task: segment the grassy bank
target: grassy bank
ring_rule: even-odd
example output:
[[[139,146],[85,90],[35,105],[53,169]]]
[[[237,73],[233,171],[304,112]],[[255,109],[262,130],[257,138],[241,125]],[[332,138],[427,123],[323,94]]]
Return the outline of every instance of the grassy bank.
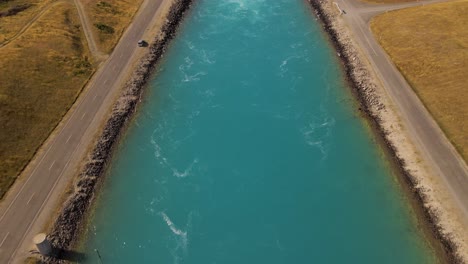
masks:
[[[374,34],[400,71],[405,77],[451,141],[466,161],[468,157],[468,132],[467,124],[468,116],[468,102],[465,95],[468,81],[468,14],[468,0],[458,0],[449,2],[418,7],[389,12],[376,17],[371,22],[371,27]]]
[[[87,45],[80,27],[78,16],[73,4],[66,2],[60,2],[51,7],[23,34],[6,46],[0,49],[0,122],[1,126],[0,135],[0,197],[2,197],[8,188],[31,158],[75,100],[94,69],[88,56]]]
[[[110,53],[118,41],[120,37],[131,21],[143,0],[107,0],[103,1],[97,0],[88,0],[83,2],[90,21],[93,26],[94,33],[100,49],[105,53]]]

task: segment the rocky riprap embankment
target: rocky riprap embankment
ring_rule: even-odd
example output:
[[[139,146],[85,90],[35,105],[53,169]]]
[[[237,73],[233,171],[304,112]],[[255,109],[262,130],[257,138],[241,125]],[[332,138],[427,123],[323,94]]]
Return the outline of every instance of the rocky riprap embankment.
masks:
[[[387,150],[392,156],[399,168],[404,180],[408,185],[413,195],[413,197],[421,207],[426,222],[430,227],[433,234],[441,243],[447,259],[451,263],[462,263],[461,259],[457,254],[457,247],[450,237],[444,234],[438,220],[438,212],[433,208],[426,206],[426,196],[424,188],[418,186],[418,180],[406,168],[404,159],[397,155],[397,147],[393,144],[382,118],[383,114],[386,110],[384,103],[378,92],[378,88],[375,81],[375,77],[370,73],[368,66],[363,61],[360,53],[344,27],[338,23],[337,16],[333,13],[330,0],[307,0],[310,4],[316,14],[317,18],[321,21],[324,29],[328,35],[336,50],[338,55],[342,61],[347,78],[353,91],[361,105],[360,110],[363,111],[375,128],[380,134],[382,140],[386,146]]]
[[[96,190],[96,186],[104,172],[106,165],[110,158],[113,149],[125,125],[135,111],[144,87],[147,83],[158,61],[163,55],[169,42],[174,38],[176,31],[186,12],[190,6],[193,0],[175,0],[171,7],[165,23],[162,28],[161,31],[149,48],[149,52],[143,59],[126,85],[123,93],[113,107],[112,113],[106,124],[103,132],[89,158],[83,170],[78,177],[74,192],[66,202],[55,222],[52,230],[48,238],[56,249],[58,258],[54,257],[44,258],[42,261],[46,263],[62,263],[67,260],[60,260],[60,255],[64,253],[72,256],[78,254],[69,254],[69,250],[78,235],[87,211],[94,197]]]

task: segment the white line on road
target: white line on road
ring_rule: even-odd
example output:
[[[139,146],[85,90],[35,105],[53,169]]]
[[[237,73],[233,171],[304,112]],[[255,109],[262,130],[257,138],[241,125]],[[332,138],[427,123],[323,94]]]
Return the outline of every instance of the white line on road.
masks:
[[[79,111],[73,111],[72,115],[70,117],[66,122],[64,126],[60,132],[60,134],[55,137],[54,138],[52,142],[48,147],[46,152],[42,156],[40,160],[33,170],[29,175],[27,179],[22,185],[20,189],[17,193],[0,218],[0,222],[3,222],[2,221],[18,198],[23,191],[27,184],[35,174],[38,169],[44,160],[47,156],[47,155],[51,150],[55,143],[58,141],[59,137],[67,127],[69,127],[72,122],[73,118],[78,112]],[[90,92],[84,94],[84,99],[80,101],[79,102],[76,108],[79,109],[91,94]]]
[[[71,160],[70,158],[65,165],[57,178],[54,183],[47,196],[43,201],[40,208],[39,209],[36,213],[33,219],[28,226],[27,230],[26,231],[20,241],[20,245],[23,242],[31,227],[37,218],[39,214],[42,210],[44,206],[49,199],[58,182],[62,176],[65,170],[68,166]],[[11,256],[9,261],[15,256],[16,252],[18,249],[18,247],[17,247]],[[72,156],[74,155],[78,148],[78,146],[76,146],[71,155]]]
[[[121,53],[120,56],[121,59],[123,57],[123,53]]]
[[[92,102],[93,101],[94,102],[97,96],[97,93],[93,98]]]
[[[81,118],[81,120],[85,117],[86,113],[84,113]]]
[[[106,85],[108,81],[108,80],[107,78],[104,82],[104,85]]]
[[[4,243],[9,235],[9,233],[8,231],[6,235],[0,244],[0,249]]]
[[[27,202],[27,205],[30,203],[35,194],[36,193],[33,193]]]
[[[71,134],[67,139],[66,142],[67,143],[68,143],[72,136]]]
[[[55,163],[55,159],[51,165],[50,165],[49,170],[49,172],[54,165]]]

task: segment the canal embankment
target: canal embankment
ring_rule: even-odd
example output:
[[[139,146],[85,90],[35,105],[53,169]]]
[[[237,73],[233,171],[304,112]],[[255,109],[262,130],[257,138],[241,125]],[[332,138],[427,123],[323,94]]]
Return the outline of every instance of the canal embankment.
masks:
[[[92,203],[108,162],[111,158],[115,146],[128,121],[134,113],[144,89],[158,61],[163,57],[167,47],[175,36],[179,25],[192,3],[192,0],[173,0],[170,9],[165,15],[165,22],[154,40],[150,42],[147,52],[136,66],[134,71],[125,86],[121,94],[113,106],[110,116],[106,122],[101,134],[96,142],[94,147],[77,178],[72,194],[67,199],[54,222],[52,229],[48,237],[56,251],[54,257],[43,258],[44,263],[60,263],[65,260],[60,259],[61,252],[69,253],[77,239],[89,208]]]
[[[70,249],[77,238],[96,193],[105,171],[107,163],[111,160],[112,152],[128,121],[134,113],[145,85],[150,77],[158,61],[162,57],[169,42],[175,34],[178,24],[182,20],[184,12],[188,9],[191,1],[178,0],[171,10],[168,21],[163,28],[162,32],[151,46],[148,54],[138,67],[115,106],[112,115],[106,124],[103,132],[82,172],[78,178],[76,188],[72,196],[66,203],[54,225],[53,231],[49,237],[57,248]],[[384,127],[383,114],[386,110],[386,106],[382,101],[375,82],[365,63],[351,42],[345,42],[345,34],[333,27],[333,16],[331,12],[327,13],[325,2],[314,2],[310,2],[318,13],[325,28],[336,48],[339,56],[344,62],[346,74],[350,81],[355,93],[362,105],[361,109],[369,116],[377,131],[379,131],[385,144],[394,157],[402,172],[403,177],[408,183],[419,205],[424,204],[425,199],[424,192],[418,188],[418,182],[406,168],[404,160],[399,158],[397,148],[388,136],[388,130]],[[434,220],[438,217],[434,212],[422,206],[427,221],[436,235],[441,233],[439,228]],[[451,241],[440,235],[440,240],[449,253],[455,252]],[[47,260],[51,262],[56,260]]]
[[[416,159],[418,155],[404,130],[400,124],[400,120],[395,112],[386,95],[382,90],[381,85],[358,46],[352,38],[350,33],[339,16],[343,15],[333,7],[333,2],[325,0],[307,0],[324,28],[337,52],[338,56],[342,62],[347,80],[361,106],[360,109],[370,122],[373,129],[390,157],[397,170],[404,189],[406,189],[414,209],[425,226],[424,228],[434,248],[442,259],[450,263],[464,263],[462,239],[456,235],[456,232],[463,228],[449,220],[447,214],[438,202],[440,197],[435,197],[436,193],[432,190],[437,189],[431,181],[426,178],[429,173]]]

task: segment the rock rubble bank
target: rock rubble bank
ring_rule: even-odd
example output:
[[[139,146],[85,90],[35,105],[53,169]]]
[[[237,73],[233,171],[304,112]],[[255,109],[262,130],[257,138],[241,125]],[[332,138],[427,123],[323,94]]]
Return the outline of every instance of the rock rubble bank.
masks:
[[[328,0],[307,0],[321,23],[324,30],[328,35],[337,52],[337,54],[342,61],[346,77],[352,89],[360,104],[360,109],[372,124],[375,130],[380,134],[379,137],[385,145],[387,151],[393,158],[393,162],[398,166],[403,179],[408,186],[412,197],[420,207],[425,220],[435,238],[442,244],[442,249],[446,259],[451,263],[461,263],[463,262],[457,252],[457,247],[450,234],[444,232],[439,220],[439,212],[433,207],[429,206],[427,190],[425,187],[419,184],[419,178],[414,176],[406,164],[407,163],[403,155],[399,155],[399,150],[400,146],[392,136],[393,133],[384,119],[388,116],[387,104],[382,96],[376,83],[376,79],[369,69],[370,66],[363,60],[363,56],[358,50],[355,44],[347,31],[338,20],[339,15],[334,13],[332,7],[332,1]]]

